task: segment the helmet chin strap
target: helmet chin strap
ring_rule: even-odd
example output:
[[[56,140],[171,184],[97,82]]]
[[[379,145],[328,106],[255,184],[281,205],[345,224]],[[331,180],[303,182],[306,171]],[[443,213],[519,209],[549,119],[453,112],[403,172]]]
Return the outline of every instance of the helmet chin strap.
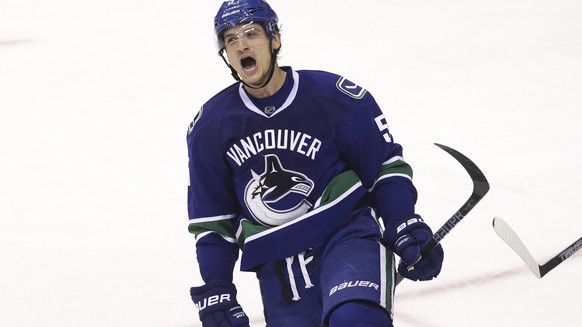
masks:
[[[219,54],[225,63],[231,71],[231,76],[237,81],[241,82],[246,86],[253,89],[260,89],[266,86],[271,80],[274,73],[276,60],[276,55],[274,51],[272,51],[271,56],[271,61],[270,68],[267,80],[260,86],[253,86],[243,81],[236,71],[232,66],[226,59],[224,56],[224,47],[219,52]],[[270,40],[270,46],[272,49],[272,40]]]

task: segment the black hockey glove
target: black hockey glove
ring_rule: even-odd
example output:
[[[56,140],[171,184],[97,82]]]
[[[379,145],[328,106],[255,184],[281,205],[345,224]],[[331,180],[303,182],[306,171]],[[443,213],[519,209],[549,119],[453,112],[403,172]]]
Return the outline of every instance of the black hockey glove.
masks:
[[[439,244],[425,255],[421,256],[421,250],[432,238],[433,233],[429,226],[425,223],[420,216],[416,216],[397,225],[389,226],[384,233],[384,238],[395,253],[400,256],[401,260],[399,264],[398,273],[404,277],[415,281],[422,280],[430,280],[437,277],[441,270],[444,254],[443,247]]]
[[[216,280],[199,287],[192,287],[190,290],[191,297],[199,312],[199,316],[202,323],[203,327],[249,327],[249,320],[242,308],[238,303],[236,299],[237,290],[232,282]]]

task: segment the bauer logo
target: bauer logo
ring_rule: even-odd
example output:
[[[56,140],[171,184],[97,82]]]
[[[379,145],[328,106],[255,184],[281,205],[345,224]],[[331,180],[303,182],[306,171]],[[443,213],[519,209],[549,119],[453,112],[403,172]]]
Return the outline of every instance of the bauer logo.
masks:
[[[228,12],[224,13],[221,17],[221,18],[225,18],[232,15],[237,14],[241,11],[238,9],[236,10],[235,10]]]
[[[198,309],[198,311],[201,311],[205,309],[214,305],[219,304],[223,302],[230,302],[231,300],[231,295],[227,293],[224,294],[216,295],[211,296],[200,301],[195,303],[195,304]]]
[[[362,281],[356,280],[358,281],[351,281],[342,283],[336,286],[335,286],[330,290],[329,295],[330,296],[339,291],[350,288],[372,288],[376,290],[376,291],[379,290],[379,285],[370,281]]]
[[[336,86],[340,91],[349,96],[356,99],[360,99],[363,98],[367,91],[367,90],[348,80],[343,77],[340,77],[336,84]]]

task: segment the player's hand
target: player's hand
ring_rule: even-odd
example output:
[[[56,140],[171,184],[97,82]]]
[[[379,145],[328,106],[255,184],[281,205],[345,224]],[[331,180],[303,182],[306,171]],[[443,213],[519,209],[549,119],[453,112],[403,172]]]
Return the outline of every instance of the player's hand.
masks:
[[[233,283],[219,280],[216,280],[199,287],[192,287],[190,290],[191,297],[199,312],[199,316],[202,323],[203,327],[249,327],[249,320],[242,308],[236,300],[237,291]]]
[[[422,280],[430,280],[438,276],[441,270],[444,254],[443,247],[439,244],[425,255],[421,255],[421,250],[432,238],[433,233],[429,226],[424,222],[420,216],[416,216],[385,231],[384,237],[395,253],[400,256],[401,260],[399,264],[398,273],[404,277],[415,281]]]

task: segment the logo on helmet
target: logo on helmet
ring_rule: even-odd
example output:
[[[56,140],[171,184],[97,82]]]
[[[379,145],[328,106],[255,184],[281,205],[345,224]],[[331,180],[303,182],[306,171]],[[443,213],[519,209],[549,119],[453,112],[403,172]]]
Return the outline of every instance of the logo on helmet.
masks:
[[[240,12],[240,10],[236,9],[238,10],[234,10],[229,12],[226,12],[220,17],[223,18],[236,14]]]

